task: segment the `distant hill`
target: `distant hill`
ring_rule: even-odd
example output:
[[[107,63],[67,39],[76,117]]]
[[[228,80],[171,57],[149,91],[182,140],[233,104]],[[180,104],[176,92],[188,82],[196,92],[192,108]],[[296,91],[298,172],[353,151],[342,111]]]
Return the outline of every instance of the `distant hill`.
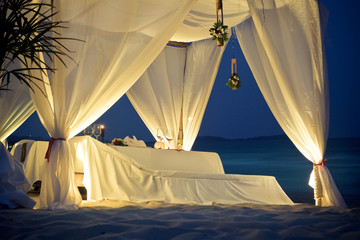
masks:
[[[263,136],[248,138],[229,139],[220,137],[212,136],[201,136],[197,137],[196,141],[234,141],[253,140],[275,140],[282,139],[291,140],[287,137],[288,136],[284,134],[282,135],[264,136]],[[329,137],[329,139],[341,139],[356,140],[360,139],[359,137],[337,137],[335,138]]]
[[[285,135],[275,135],[273,136],[262,136],[250,138],[246,138],[230,139],[220,137],[210,136],[201,136],[197,137],[196,141],[233,141],[250,140],[263,140],[280,139],[287,139],[287,136]]]
[[[221,137],[209,136],[200,136],[196,138],[196,141],[228,141],[231,139],[226,139]]]
[[[262,136],[250,138],[226,139],[228,138],[219,137],[215,136],[200,136],[196,138],[196,142],[213,142],[230,141],[234,141],[255,140],[274,140],[283,139],[287,139],[289,138],[285,135],[276,135],[272,136]],[[9,145],[12,145],[21,140],[28,139],[39,141],[49,141],[51,137],[47,138],[42,137],[24,136],[9,136],[7,140],[8,140]],[[356,140],[360,139],[360,138],[352,137],[350,138],[328,138],[331,139],[349,139]],[[153,146],[155,142],[156,141],[146,141],[146,145],[149,146]],[[110,140],[108,140],[104,142],[110,142]]]
[[[288,138],[284,133],[283,135],[279,135],[267,136],[262,136],[251,138],[247,138],[247,140],[252,139],[256,140],[260,140],[265,139],[263,140],[274,139],[288,139]]]
[[[22,140],[26,139],[40,141],[48,141],[50,140],[50,136],[49,138],[40,137],[26,136],[14,136],[12,135],[7,138],[8,143],[10,146]]]

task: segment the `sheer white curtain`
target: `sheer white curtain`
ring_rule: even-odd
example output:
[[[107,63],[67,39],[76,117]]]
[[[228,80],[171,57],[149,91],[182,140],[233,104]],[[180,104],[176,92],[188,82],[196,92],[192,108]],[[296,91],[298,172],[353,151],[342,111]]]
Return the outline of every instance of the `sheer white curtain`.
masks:
[[[33,208],[36,202],[26,195],[27,191],[30,189],[30,185],[25,177],[22,164],[14,158],[4,146],[0,141],[0,208],[8,208],[10,209],[22,207],[27,208]]]
[[[74,61],[67,59],[65,68],[57,59],[55,63],[56,73],[51,76],[51,83],[47,90],[47,97],[37,92],[32,97],[41,121],[53,139],[49,161],[47,165],[40,196],[40,208],[60,208],[73,209],[77,207],[81,201],[81,197],[75,185],[74,179],[73,162],[70,154],[69,143],[63,139],[69,139],[78,133],[98,118],[120,98],[142,74],[163,48],[192,6],[193,0],[182,1],[168,0],[147,1],[143,0],[126,1],[110,0],[103,1],[93,0],[73,1],[70,5],[68,0],[54,1],[54,5],[59,14],[55,17],[67,22],[67,28],[61,30],[63,36],[81,39],[86,42],[74,41],[66,41],[65,45],[75,53],[70,54]]]
[[[199,41],[195,42],[188,47],[187,53],[186,68],[184,82],[183,105],[183,149],[190,151],[200,128],[203,117],[213,86],[225,47],[217,47],[213,40],[208,39],[208,40]]]
[[[248,0],[252,18],[237,26],[237,33],[239,42],[260,89],[273,114],[286,134],[305,157],[315,164],[322,164],[328,134],[328,83],[325,58],[323,51],[321,31],[319,20],[319,10],[317,1],[313,0],[300,1],[280,0],[272,0],[256,1]],[[314,165],[315,188],[314,193],[318,204],[322,206],[346,206],[326,166]]]
[[[35,110],[29,92],[29,88],[25,83],[21,84],[16,78],[11,78],[9,85],[9,90],[0,91],[0,208],[17,208],[19,207],[32,208],[36,203],[25,194],[30,189],[30,185],[25,177],[22,164],[14,159],[2,142],[18,128]],[[21,68],[21,63],[17,61],[10,67],[15,68]]]
[[[180,123],[180,118],[182,118],[183,128],[183,150],[190,150],[198,133],[206,107],[216,76],[224,49],[217,46],[215,42],[209,39],[195,42],[190,45],[186,48],[176,48],[167,46],[141,77],[127,93],[127,95],[138,113],[156,140],[159,140],[157,133],[161,134],[166,144],[170,149],[174,149],[178,148],[178,142]],[[170,135],[171,142],[165,138]]]
[[[133,86],[127,91],[127,96],[149,130],[157,141],[163,140],[169,149],[177,149],[178,145],[178,138],[182,104],[184,75],[186,54],[186,49],[176,47],[166,46],[145,72]],[[169,142],[165,136],[173,138]]]
[[[16,79],[12,78],[9,87],[10,90],[5,91],[0,91],[0,142],[5,140],[9,136],[35,111],[29,92],[29,88],[26,84],[22,83],[22,84]],[[12,66],[14,68],[21,68],[21,64],[19,62],[15,62]]]

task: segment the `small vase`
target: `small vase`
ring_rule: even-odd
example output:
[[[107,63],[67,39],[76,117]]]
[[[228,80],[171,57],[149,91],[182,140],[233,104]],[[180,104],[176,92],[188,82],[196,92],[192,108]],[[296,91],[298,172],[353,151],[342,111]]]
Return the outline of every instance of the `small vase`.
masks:
[[[217,42],[217,46],[223,46],[224,44],[223,45],[223,40],[221,39],[222,40],[218,39],[216,40]]]
[[[154,147],[156,149],[165,149],[165,143],[163,142],[155,142]]]

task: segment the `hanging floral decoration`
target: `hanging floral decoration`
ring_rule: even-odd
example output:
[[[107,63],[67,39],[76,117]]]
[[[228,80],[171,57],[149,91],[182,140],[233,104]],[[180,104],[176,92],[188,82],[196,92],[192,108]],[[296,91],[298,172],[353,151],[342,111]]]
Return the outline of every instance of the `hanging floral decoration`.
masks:
[[[223,24],[221,21],[217,21],[219,22],[214,23],[213,27],[209,30],[211,36],[213,36],[213,38],[212,39],[217,41],[219,43],[223,45],[225,42],[229,40],[228,35],[228,26],[224,25]]]
[[[209,29],[210,34],[213,38],[212,39],[217,41],[217,45],[219,46],[223,46],[225,42],[229,40],[228,35],[228,26],[224,25],[223,22],[223,15],[222,0],[216,0],[216,21],[213,25],[213,27]]]
[[[231,71],[232,73],[227,83],[225,84],[228,86],[232,89],[235,90],[239,89],[241,87],[241,83],[239,79],[239,77],[237,73],[237,62],[235,56],[235,51],[234,46],[236,35],[234,26],[231,30],[232,36],[231,34],[232,42],[232,48],[233,56],[231,62]]]
[[[228,86],[232,89],[235,90],[240,88],[241,87],[241,83],[239,79],[239,75],[238,77],[237,73],[233,73],[230,77],[228,82],[225,84]]]

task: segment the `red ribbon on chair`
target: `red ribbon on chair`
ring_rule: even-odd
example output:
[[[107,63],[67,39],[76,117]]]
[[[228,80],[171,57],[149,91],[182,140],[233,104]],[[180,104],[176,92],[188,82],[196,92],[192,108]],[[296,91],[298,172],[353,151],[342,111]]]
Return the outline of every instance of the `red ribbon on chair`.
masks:
[[[47,159],[49,163],[50,153],[51,155],[51,149],[54,142],[54,141],[59,140],[66,141],[66,139],[62,138],[51,138],[51,141],[50,139],[48,147],[45,157],[45,159]]]
[[[315,164],[312,165],[317,166],[321,166],[319,165],[324,166],[324,162],[328,161],[329,160],[325,158],[320,164],[313,163]]]

